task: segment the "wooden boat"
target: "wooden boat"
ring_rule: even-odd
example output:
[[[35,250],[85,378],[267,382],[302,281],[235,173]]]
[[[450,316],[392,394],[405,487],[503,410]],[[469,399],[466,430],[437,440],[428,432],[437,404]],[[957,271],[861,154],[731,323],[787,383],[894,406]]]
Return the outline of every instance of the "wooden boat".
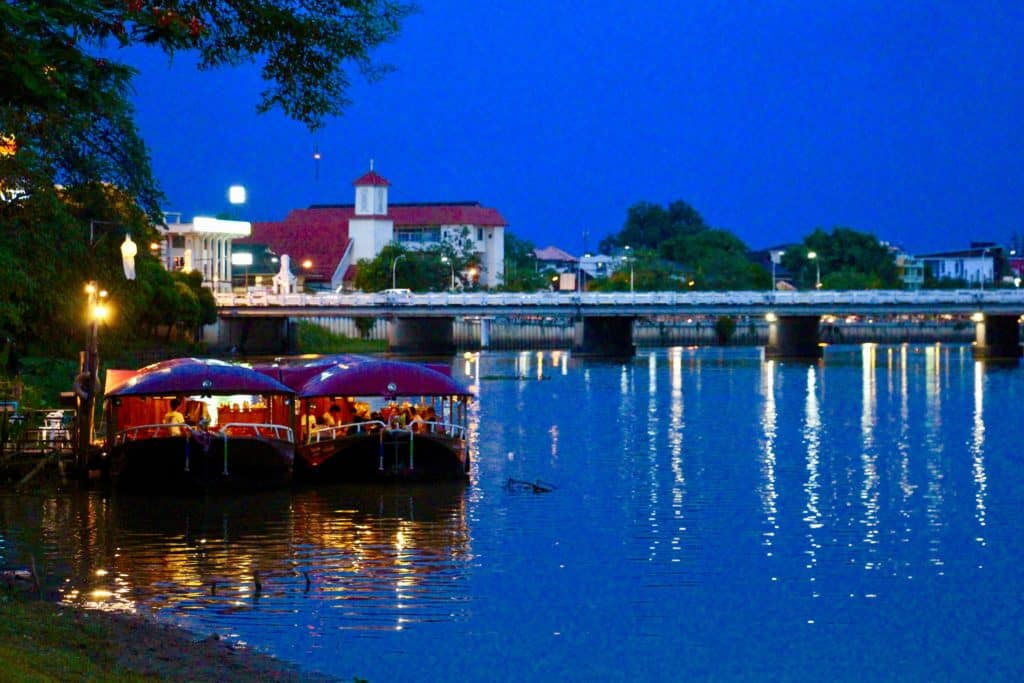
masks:
[[[470,472],[470,456],[467,444],[468,408],[473,394],[438,366],[353,356],[337,356],[275,369],[281,381],[296,391],[301,405],[300,436],[296,451],[296,479],[315,482],[375,482],[465,480]],[[331,414],[332,406],[338,407],[332,416],[335,424],[326,424],[322,416]],[[318,422],[311,427],[310,416]]]
[[[108,370],[105,400],[107,472],[116,489],[128,492],[194,493],[252,491],[277,488],[291,483],[294,464],[294,391],[272,378],[246,367],[211,359],[184,358],[165,361],[136,370]]]

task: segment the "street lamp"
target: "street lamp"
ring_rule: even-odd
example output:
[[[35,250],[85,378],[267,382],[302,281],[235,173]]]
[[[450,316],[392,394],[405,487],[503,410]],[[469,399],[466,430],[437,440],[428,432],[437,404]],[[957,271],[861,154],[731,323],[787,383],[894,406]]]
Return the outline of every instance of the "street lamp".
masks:
[[[396,267],[399,260],[405,258],[406,254],[403,253],[394,258],[392,264],[392,289],[396,289]]]
[[[87,295],[87,319],[89,323],[86,350],[83,366],[75,382],[79,410],[78,423],[78,466],[86,465],[88,450],[92,442],[95,399],[98,382],[98,326],[110,315],[106,302],[108,295],[107,291],[100,288],[94,280],[86,284],[84,291]]]
[[[816,276],[815,289],[821,289],[820,270],[820,263],[817,258],[817,255],[815,251],[809,251],[807,255],[807,259],[815,261],[816,271]]]
[[[446,263],[450,266],[451,272],[451,278],[450,291],[455,291],[455,284],[454,265],[450,259],[446,256],[441,256],[441,262]]]
[[[629,263],[630,271],[630,290],[631,294],[634,293],[634,276],[633,261],[629,254],[631,247],[627,245],[623,248],[627,253],[623,258]]]

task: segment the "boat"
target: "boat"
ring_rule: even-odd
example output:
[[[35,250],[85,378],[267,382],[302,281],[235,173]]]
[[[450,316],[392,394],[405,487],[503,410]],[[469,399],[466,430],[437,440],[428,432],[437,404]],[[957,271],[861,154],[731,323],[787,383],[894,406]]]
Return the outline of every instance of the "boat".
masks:
[[[295,392],[271,377],[246,367],[214,359],[182,358],[159,362],[137,370],[108,369],[104,406],[107,428],[105,469],[116,491],[185,494],[257,491],[279,488],[290,484],[293,475],[295,451]]]
[[[471,468],[467,434],[468,412],[473,396],[469,389],[452,378],[445,366],[354,356],[334,356],[269,370],[297,393],[300,404],[299,438],[296,448],[296,480],[319,483],[406,482],[467,479]]]

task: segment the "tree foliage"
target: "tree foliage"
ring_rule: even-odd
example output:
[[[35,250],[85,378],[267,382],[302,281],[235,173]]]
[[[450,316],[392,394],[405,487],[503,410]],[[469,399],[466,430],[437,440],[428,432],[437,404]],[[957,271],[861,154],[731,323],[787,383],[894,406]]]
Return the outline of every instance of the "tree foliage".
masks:
[[[535,246],[532,242],[520,238],[506,229],[504,236],[504,251],[505,257],[504,280],[499,289],[506,291],[531,292],[546,288],[550,285],[550,276],[547,270],[539,269],[535,253]]]
[[[656,250],[665,242],[675,237],[693,235],[709,228],[700,214],[691,206],[684,201],[678,200],[669,204],[667,208],[650,202],[639,202],[628,209],[626,222],[620,232],[602,240],[599,245],[599,252],[607,254],[627,246],[635,249],[646,248]]]
[[[456,290],[473,289],[478,279],[469,274],[475,270],[478,274],[480,266],[478,256],[470,250],[471,241],[465,231],[454,239],[447,239],[438,245],[420,250],[409,250],[396,241],[386,245],[374,259],[362,259],[358,262],[355,283],[356,290],[371,292],[396,287],[419,292],[430,291],[445,291],[451,289],[453,277]]]
[[[82,324],[80,288],[87,279],[101,282],[122,305],[113,335],[131,336],[158,324],[177,331],[209,318],[211,302],[189,282],[172,279],[143,248],[137,256],[137,279],[127,283],[120,273],[119,241],[127,233],[139,244],[148,244],[155,235],[150,225],[162,223],[161,196],[129,99],[134,69],[118,59],[111,47],[150,46],[172,55],[186,50],[198,53],[200,70],[258,62],[266,85],[257,108],[261,112],[276,108],[313,129],[345,109],[352,67],[372,81],[388,70],[371,59],[371,50],[396,36],[401,22],[415,7],[400,0],[321,0],[299,3],[288,0],[13,0],[0,4],[0,236],[0,331],[42,343],[71,344]]]
[[[795,275],[799,286],[813,288],[820,271],[821,287],[831,289],[877,289],[898,288],[900,284],[897,267],[890,250],[873,235],[844,227],[835,227],[830,234],[818,227],[805,238],[803,244],[788,249],[782,259],[782,265]],[[815,253],[815,258],[808,258],[811,252]]]

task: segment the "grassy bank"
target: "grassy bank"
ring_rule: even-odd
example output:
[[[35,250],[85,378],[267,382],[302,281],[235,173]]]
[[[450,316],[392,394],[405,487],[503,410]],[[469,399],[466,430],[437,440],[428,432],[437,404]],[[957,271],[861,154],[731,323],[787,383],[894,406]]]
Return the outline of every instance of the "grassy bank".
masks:
[[[185,631],[136,616],[78,609],[12,595],[0,599],[0,677],[4,680],[44,681],[91,680],[116,681],[251,681],[255,680],[292,681],[330,681],[328,677],[303,673],[275,659],[237,648],[216,638],[198,638]]]
[[[387,342],[383,340],[366,340],[347,337],[335,334],[315,324],[300,321],[298,325],[298,346],[300,353],[307,354],[364,353],[379,353],[387,350]]]

